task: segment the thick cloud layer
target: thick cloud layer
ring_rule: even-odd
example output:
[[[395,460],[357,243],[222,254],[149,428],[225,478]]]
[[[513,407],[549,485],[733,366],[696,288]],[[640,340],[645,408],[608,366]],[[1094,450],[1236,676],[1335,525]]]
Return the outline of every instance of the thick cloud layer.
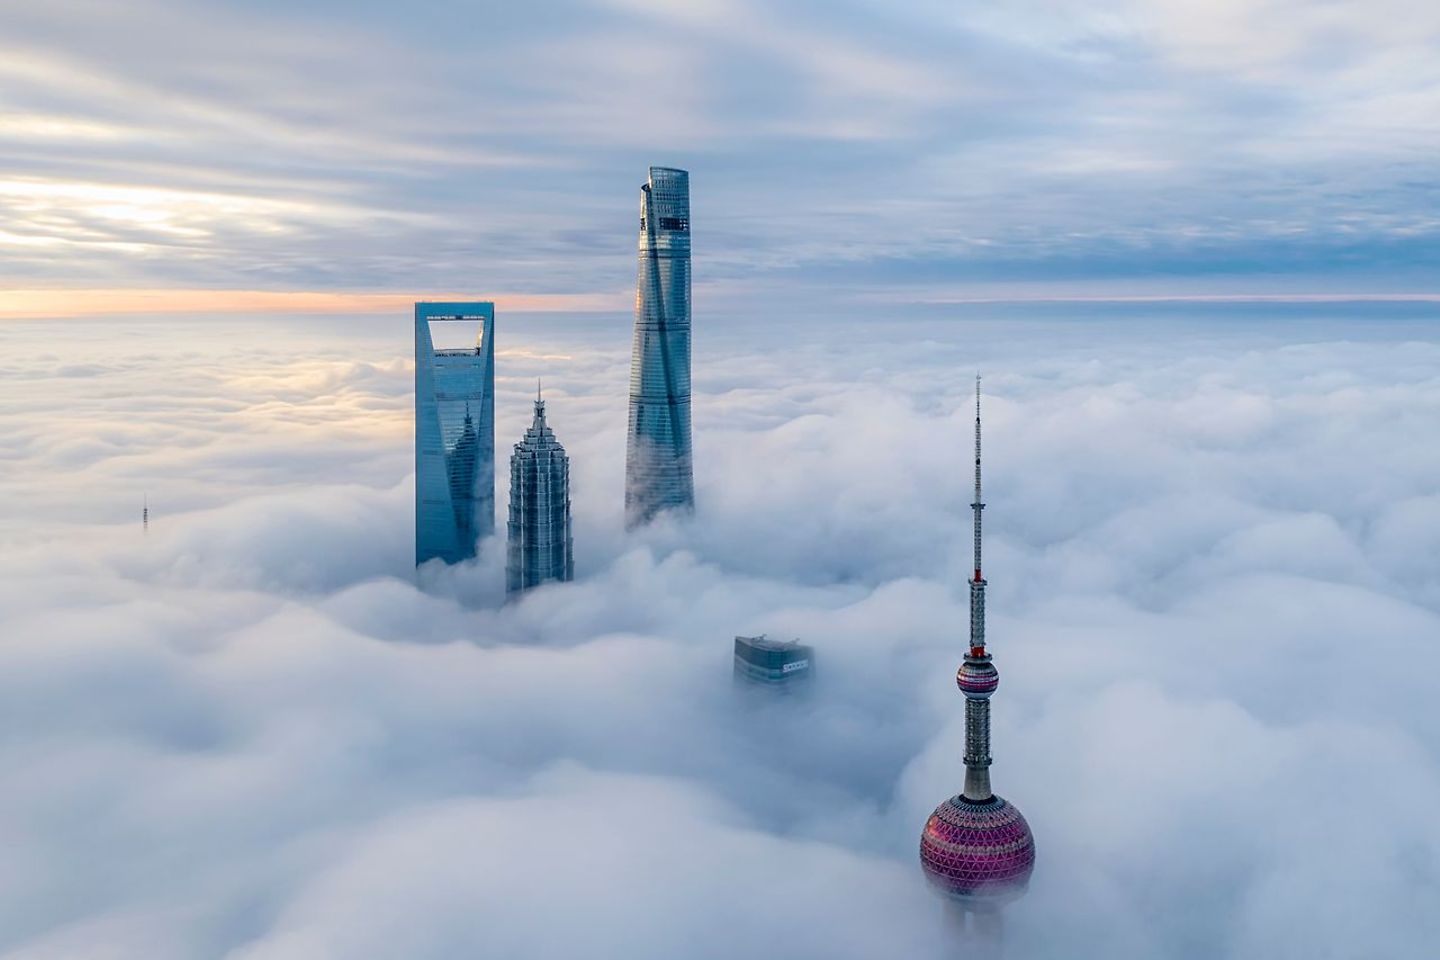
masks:
[[[957,948],[915,862],[920,824],[961,783],[962,705],[951,678],[965,632],[970,375],[986,371],[991,634],[1004,682],[995,709],[996,785],[1029,815],[1041,851],[1031,893],[1008,912],[1012,958],[1427,957],[1440,935],[1440,716],[1432,698],[1440,632],[1440,448],[1426,441],[1440,412],[1440,350],[1407,321],[1143,317],[1018,319],[983,316],[857,325],[707,319],[696,341],[698,517],[628,537],[620,526],[627,321],[510,320],[501,324],[499,450],[521,434],[534,377],[544,374],[552,422],[574,461],[578,580],[500,607],[500,552],[458,568],[412,571],[409,324],[397,320],[82,324],[83,357],[42,325],[5,324],[0,498],[8,505],[0,593],[0,838],[0,953],[13,958],[704,957],[951,957]],[[820,679],[810,698],[759,700],[731,687],[730,637],[761,630],[816,644]],[[143,496],[153,508],[148,536],[138,526]]]

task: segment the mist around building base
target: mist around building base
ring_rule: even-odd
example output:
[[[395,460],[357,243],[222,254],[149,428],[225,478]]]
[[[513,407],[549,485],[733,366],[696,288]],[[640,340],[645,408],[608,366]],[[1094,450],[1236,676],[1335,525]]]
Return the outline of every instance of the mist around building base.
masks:
[[[27,958],[659,958],[957,956],[947,918],[916,865],[916,834],[932,808],[962,784],[963,702],[953,681],[966,636],[971,393],[975,371],[985,373],[987,641],[1005,677],[993,709],[994,788],[1025,811],[1042,853],[1027,894],[1004,914],[1007,958],[1429,958],[1440,939],[1440,716],[1432,695],[1440,654],[1440,445],[1424,442],[1440,417],[1440,354],[1424,319],[1355,314],[1037,316],[988,314],[786,325],[696,316],[694,412],[696,513],[623,532],[628,316],[508,323],[497,346],[497,437],[523,434],[539,373],[571,458],[576,578],[504,601],[504,543],[488,540],[473,563],[414,567],[409,318],[158,320],[71,321],[101,360],[61,357],[44,324],[6,323],[0,576],[0,833],[0,954]],[[733,685],[733,636],[765,634],[812,643],[823,669],[807,695],[747,707]],[[1363,790],[1341,790],[1337,769],[1364,770]]]

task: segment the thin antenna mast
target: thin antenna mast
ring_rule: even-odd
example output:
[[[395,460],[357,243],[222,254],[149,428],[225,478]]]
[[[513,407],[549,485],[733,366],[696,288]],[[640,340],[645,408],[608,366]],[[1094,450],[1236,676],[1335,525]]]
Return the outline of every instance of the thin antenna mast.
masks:
[[[985,639],[984,600],[985,581],[982,572],[982,512],[985,505],[982,499],[981,464],[981,442],[980,377],[977,372],[976,381],[975,461],[975,477],[974,500],[971,505],[973,512],[974,568],[971,584],[971,656],[984,656]]]
[[[981,379],[977,372],[976,383],[975,453],[975,476],[973,509],[974,513],[974,579],[977,583],[982,580],[982,529],[981,512],[984,507],[982,496],[981,462]]]

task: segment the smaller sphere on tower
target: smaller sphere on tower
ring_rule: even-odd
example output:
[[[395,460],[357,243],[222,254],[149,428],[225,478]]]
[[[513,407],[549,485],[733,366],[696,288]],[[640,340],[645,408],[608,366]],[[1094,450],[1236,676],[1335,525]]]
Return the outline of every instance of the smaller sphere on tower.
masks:
[[[958,669],[956,677],[957,686],[968,699],[987,699],[998,689],[998,671],[993,664],[989,655],[985,653],[984,657],[967,656]]]

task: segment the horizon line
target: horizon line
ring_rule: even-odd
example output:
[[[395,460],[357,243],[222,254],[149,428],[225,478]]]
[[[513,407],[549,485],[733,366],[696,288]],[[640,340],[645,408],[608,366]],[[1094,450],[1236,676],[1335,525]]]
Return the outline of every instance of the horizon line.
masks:
[[[136,288],[36,289],[0,289],[0,320],[37,319],[62,319],[123,314],[220,313],[357,313],[361,314],[410,313],[417,302],[494,302],[498,310],[520,313],[539,312],[609,312],[630,309],[634,294],[596,292],[571,294],[490,293],[419,290],[413,293],[294,290],[288,291],[190,288]]]
[[[576,313],[626,312],[633,307],[633,293],[627,291],[550,294],[518,293],[461,293],[441,291],[418,291],[413,293],[294,290],[289,291],[189,288],[114,288],[60,289],[29,288],[0,290],[0,320],[33,320],[150,313],[351,313],[360,314],[409,313],[416,302],[494,301],[498,310],[517,313],[571,312]],[[1000,296],[906,296],[894,290],[860,299],[917,305],[995,305],[1037,303],[1116,303],[1342,303],[1349,302],[1440,303],[1440,292],[1243,293],[1069,294],[1023,294]]]
[[[1180,294],[1050,295],[919,297],[905,302],[927,305],[1033,303],[1156,303],[1179,302],[1214,303],[1323,303],[1366,302],[1409,302],[1440,303],[1440,292],[1375,293],[1371,292],[1350,292],[1346,293],[1244,293],[1222,294]]]

